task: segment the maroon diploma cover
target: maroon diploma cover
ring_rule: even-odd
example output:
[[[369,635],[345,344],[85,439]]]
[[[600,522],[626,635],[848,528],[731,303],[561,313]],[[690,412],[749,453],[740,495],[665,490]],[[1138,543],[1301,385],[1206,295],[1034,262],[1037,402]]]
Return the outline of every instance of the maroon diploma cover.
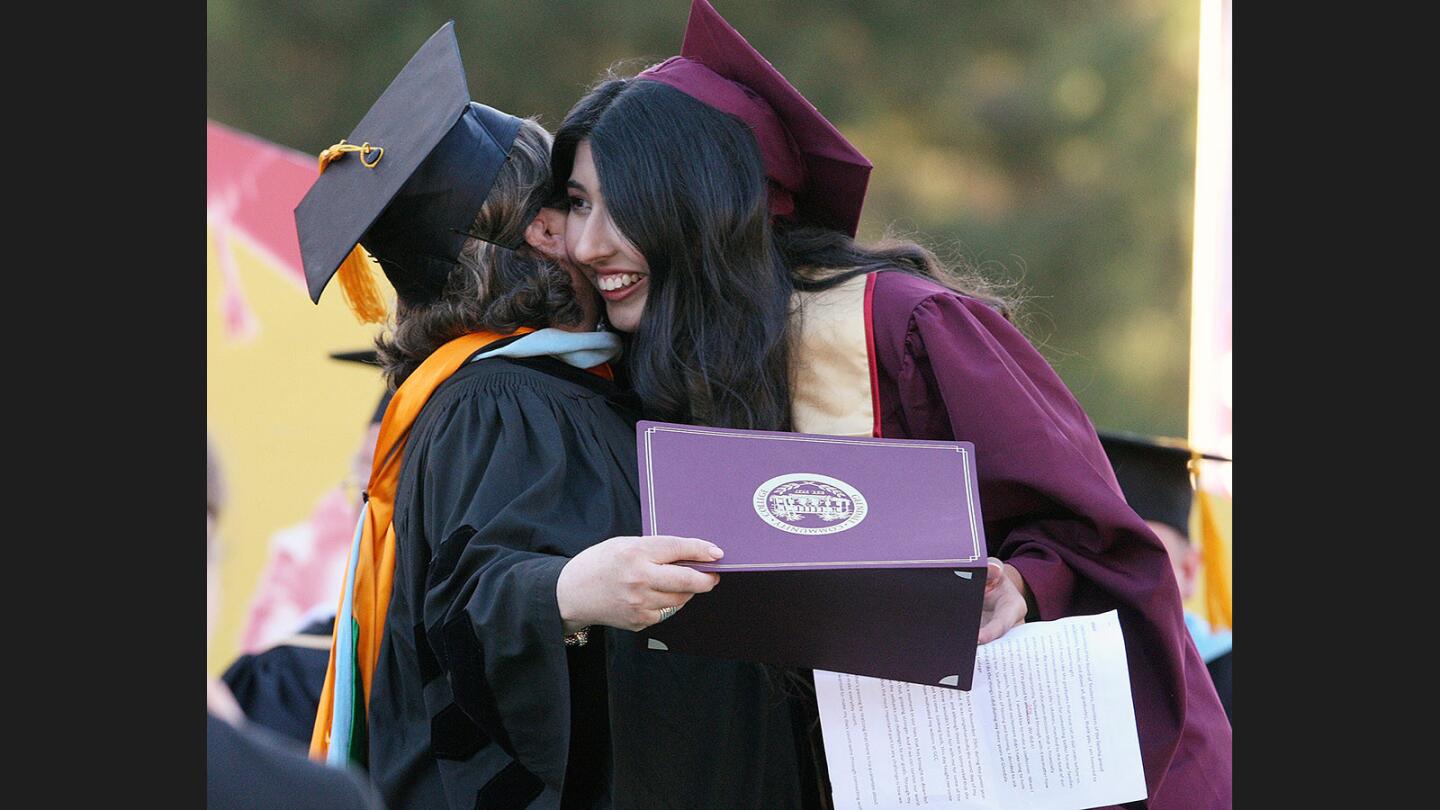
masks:
[[[722,576],[714,591],[696,596],[670,618],[641,631],[651,649],[833,671],[970,690],[986,572],[986,554],[972,443],[967,442],[864,438],[712,428],[643,421],[636,426],[644,533],[699,537],[720,545],[726,555],[716,563],[684,563]]]

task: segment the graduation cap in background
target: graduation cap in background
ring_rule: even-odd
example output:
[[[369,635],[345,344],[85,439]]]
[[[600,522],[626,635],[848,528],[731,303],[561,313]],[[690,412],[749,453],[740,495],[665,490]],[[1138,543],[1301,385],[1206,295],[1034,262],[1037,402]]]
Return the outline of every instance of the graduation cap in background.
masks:
[[[374,366],[378,369],[380,365],[377,352],[373,349],[359,350],[331,352],[328,357],[336,360]],[[386,410],[393,396],[393,392],[387,386],[370,420],[371,425],[379,424],[383,419]]]
[[[348,303],[363,322],[383,322],[386,310],[370,270],[376,260],[401,299],[421,304],[438,296],[468,237],[492,240],[471,232],[472,225],[512,147],[523,120],[471,100],[452,20],[427,40],[346,138],[320,155],[320,175],[294,211],[309,295],[315,303],[338,269]],[[502,246],[518,247],[523,232]]]
[[[1160,437],[1149,437],[1117,432],[1100,432],[1099,436],[1128,503],[1142,518],[1167,524],[1188,538],[1194,489],[1190,469],[1193,451],[1183,440]],[[1199,458],[1223,461],[1230,461],[1225,457],[1199,452]]]
[[[380,366],[380,362],[378,358],[378,352],[373,349],[367,349],[363,350],[329,352],[329,358],[345,362],[349,362],[376,366]]]
[[[1142,519],[1167,524],[1190,541],[1190,516],[1197,491],[1194,482],[1199,460],[1231,461],[1227,457],[1201,452],[1192,448],[1183,440],[1161,437],[1148,437],[1125,433],[1101,431],[1099,437],[1128,503]],[[1231,627],[1231,578],[1228,543],[1215,518],[1208,494],[1203,489],[1198,491],[1201,510],[1201,537],[1200,550],[1205,569],[1206,602],[1210,624],[1216,627]]]
[[[680,54],[638,74],[636,78],[665,83],[718,110],[740,117],[751,127],[759,145],[770,186],[770,210],[773,215],[856,234],[872,164],[705,0],[693,0]]]

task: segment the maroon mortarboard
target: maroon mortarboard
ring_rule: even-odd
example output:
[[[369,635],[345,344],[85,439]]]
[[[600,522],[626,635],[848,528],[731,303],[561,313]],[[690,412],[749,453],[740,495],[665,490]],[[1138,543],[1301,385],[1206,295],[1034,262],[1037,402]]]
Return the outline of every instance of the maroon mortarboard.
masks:
[[[693,0],[680,56],[673,57],[639,74],[636,78],[665,83],[718,110],[740,117],[750,126],[758,142],[770,184],[770,211],[777,217],[792,216],[800,222],[825,226],[855,236],[872,164],[705,0]]]

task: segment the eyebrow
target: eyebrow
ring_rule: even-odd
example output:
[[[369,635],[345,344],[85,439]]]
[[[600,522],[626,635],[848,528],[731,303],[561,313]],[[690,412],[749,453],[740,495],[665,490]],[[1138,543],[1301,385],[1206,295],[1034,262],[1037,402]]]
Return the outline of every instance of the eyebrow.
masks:
[[[575,189],[588,194],[588,189],[581,183],[573,179],[569,179],[566,183],[566,187]]]

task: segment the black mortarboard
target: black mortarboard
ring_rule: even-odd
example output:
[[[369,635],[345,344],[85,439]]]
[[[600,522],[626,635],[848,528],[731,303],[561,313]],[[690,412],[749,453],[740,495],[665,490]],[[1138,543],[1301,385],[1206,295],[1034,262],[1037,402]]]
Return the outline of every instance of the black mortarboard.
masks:
[[[439,293],[468,237],[484,238],[469,231],[520,129],[522,119],[471,101],[452,21],[445,24],[419,49],[346,139],[324,153],[335,156],[294,211],[309,294],[314,302],[358,242],[375,257],[399,295],[407,301],[424,302]]]
[[[380,364],[377,351],[373,349],[366,350],[340,351],[330,353],[329,357],[335,360],[379,366]]]
[[[332,359],[374,366],[378,368],[380,365],[377,352],[373,349],[365,350],[344,351],[332,352],[329,355]],[[370,421],[370,424],[377,424],[382,421],[386,410],[393,396],[393,392],[387,387],[379,401]]]
[[[1099,436],[1128,503],[1141,518],[1167,524],[1188,538],[1193,489],[1189,469],[1192,453],[1190,446],[1183,440],[1161,437],[1150,437],[1114,432],[1101,432]],[[1226,457],[1202,453],[1201,458],[1228,461]]]

